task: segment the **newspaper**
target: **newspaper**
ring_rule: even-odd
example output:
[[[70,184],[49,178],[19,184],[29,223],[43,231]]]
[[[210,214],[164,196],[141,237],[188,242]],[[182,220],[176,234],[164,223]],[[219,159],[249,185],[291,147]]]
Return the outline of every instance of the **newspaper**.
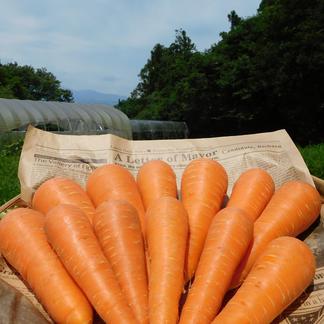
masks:
[[[230,194],[233,183],[238,177],[242,171],[252,167],[262,167],[271,174],[277,187],[287,180],[294,179],[300,179],[313,184],[312,178],[298,150],[285,130],[281,130],[273,132],[248,135],[200,139],[133,141],[127,140],[110,134],[102,135],[81,136],[71,135],[60,135],[40,130],[30,126],[25,139],[19,166],[19,178],[21,182],[21,196],[24,201],[30,202],[33,193],[38,186],[47,179],[57,175],[65,176],[74,179],[84,187],[89,174],[94,168],[107,163],[114,163],[125,167],[136,176],[138,169],[143,163],[152,159],[164,160],[172,166],[176,174],[179,186],[182,173],[187,164],[194,159],[204,157],[217,160],[224,166],[228,174],[229,180],[228,194]]]
[[[25,201],[26,205],[30,204],[33,193],[42,182],[54,176],[63,176],[73,179],[84,187],[90,172],[94,169],[106,163],[114,163],[125,167],[135,176],[142,165],[147,161],[154,159],[164,160],[171,165],[176,174],[179,189],[182,172],[189,162],[197,158],[204,157],[217,160],[225,167],[229,178],[229,184],[227,194],[230,195],[233,184],[242,172],[252,167],[261,167],[270,173],[273,178],[277,189],[283,183],[292,179],[300,179],[314,185],[313,180],[297,148],[285,130],[264,133],[235,136],[200,139],[135,141],[127,140],[110,134],[102,135],[60,135],[40,130],[30,126],[27,131],[20,160],[18,173],[21,185],[21,198]],[[324,278],[324,231],[322,221],[318,221],[303,237],[314,253],[317,259],[317,270],[314,282],[301,297],[282,314],[274,323],[324,323]],[[12,284],[19,289],[21,285],[19,278],[6,267],[0,257],[0,277],[10,278]]]

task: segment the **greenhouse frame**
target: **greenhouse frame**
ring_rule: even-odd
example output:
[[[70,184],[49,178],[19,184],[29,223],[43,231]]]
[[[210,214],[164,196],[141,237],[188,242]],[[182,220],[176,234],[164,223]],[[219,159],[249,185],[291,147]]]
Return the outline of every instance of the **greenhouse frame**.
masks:
[[[109,105],[97,104],[82,104],[62,102],[34,101],[30,100],[4,99],[0,98],[0,135],[2,138],[7,137],[23,136],[29,124],[44,130],[58,133],[83,135],[100,134],[113,134],[128,139],[144,140],[153,139],[163,139],[188,138],[188,128],[185,122],[171,121],[135,120],[131,120],[121,111]]]

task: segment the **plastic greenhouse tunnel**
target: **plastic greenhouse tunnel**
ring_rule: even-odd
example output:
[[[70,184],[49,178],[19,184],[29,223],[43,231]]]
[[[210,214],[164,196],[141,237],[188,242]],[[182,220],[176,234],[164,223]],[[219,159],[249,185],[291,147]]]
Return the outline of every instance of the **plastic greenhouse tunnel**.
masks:
[[[5,99],[0,99],[0,143],[17,139],[23,137],[27,128],[30,124],[47,131],[65,134],[87,135],[96,134],[113,134],[127,139],[142,140],[157,139],[188,138],[188,129],[186,123],[182,122],[168,121],[131,120],[121,111],[109,105],[97,104],[83,104],[60,102],[34,101],[29,100]]]
[[[138,139],[139,140],[162,139],[173,139],[188,138],[189,131],[186,122],[166,121],[144,120],[130,120],[132,128],[132,135],[134,140]]]

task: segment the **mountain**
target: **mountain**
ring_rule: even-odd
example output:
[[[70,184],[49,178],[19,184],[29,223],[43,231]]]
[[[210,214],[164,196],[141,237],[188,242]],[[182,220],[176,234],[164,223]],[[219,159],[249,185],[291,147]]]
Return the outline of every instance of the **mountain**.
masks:
[[[104,93],[92,90],[73,90],[74,101],[75,103],[88,104],[105,104],[113,106],[117,104],[119,99],[121,99],[120,100],[128,98],[126,96],[113,94]]]

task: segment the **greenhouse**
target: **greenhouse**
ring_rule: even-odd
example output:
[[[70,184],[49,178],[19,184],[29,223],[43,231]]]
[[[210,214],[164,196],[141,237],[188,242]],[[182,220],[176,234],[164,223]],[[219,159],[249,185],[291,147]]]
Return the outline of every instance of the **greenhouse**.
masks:
[[[187,125],[185,122],[166,121],[144,120],[130,120],[131,125],[132,129],[132,135],[134,140],[141,139],[139,140],[162,139],[172,139],[187,138],[189,133]]]
[[[49,131],[66,134],[84,134],[88,135],[95,134],[113,134],[128,139],[155,139],[184,138],[188,138],[188,129],[186,123],[182,122],[164,121],[136,120],[131,120],[121,111],[109,105],[97,104],[81,104],[62,102],[53,102],[10,99],[0,99],[0,135],[2,139],[7,138],[15,138],[23,136],[29,124],[42,129]]]

